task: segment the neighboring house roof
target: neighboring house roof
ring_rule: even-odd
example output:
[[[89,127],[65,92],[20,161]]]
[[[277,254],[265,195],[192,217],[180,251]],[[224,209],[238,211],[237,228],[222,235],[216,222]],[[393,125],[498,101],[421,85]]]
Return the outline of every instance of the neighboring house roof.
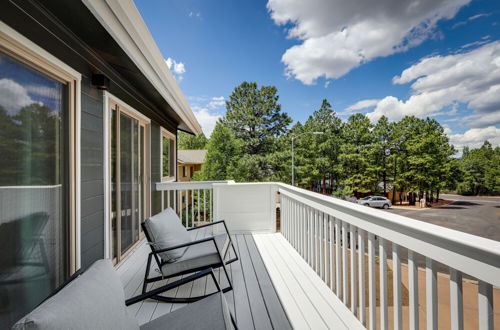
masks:
[[[178,128],[185,131],[189,131],[197,135],[202,133],[201,127],[194,115],[192,110],[181,91],[175,79],[166,65],[165,60],[149,31],[144,21],[132,0],[83,0],[83,2],[90,10],[108,32],[128,55],[147,79],[167,102],[182,120]]]
[[[208,150],[178,150],[178,163],[193,164],[202,164],[205,162],[205,158],[207,151]]]

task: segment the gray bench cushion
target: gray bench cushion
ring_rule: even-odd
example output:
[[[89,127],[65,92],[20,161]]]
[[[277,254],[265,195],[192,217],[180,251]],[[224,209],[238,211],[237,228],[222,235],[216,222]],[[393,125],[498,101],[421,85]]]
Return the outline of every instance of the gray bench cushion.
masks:
[[[122,284],[109,260],[99,260],[80,276],[71,282],[55,295],[44,302],[38,307],[14,325],[13,329],[88,329],[139,329],[138,321],[128,316],[126,311],[124,294]]]
[[[165,277],[180,272],[216,264],[222,262],[212,241],[208,241],[201,243],[189,246],[183,256],[172,263],[168,263],[162,266],[162,272]],[[223,257],[229,245],[229,239],[226,233],[214,236],[215,241]]]
[[[188,305],[151,321],[141,326],[140,330],[158,330],[162,329],[175,330],[204,330],[209,329],[213,330],[226,329],[233,329],[231,322],[229,310],[222,293],[216,293],[204,299]]]
[[[190,236],[175,211],[170,208],[167,208],[161,212],[145,220],[145,226],[155,249],[163,249],[191,242]],[[162,260],[167,262],[171,262],[183,256],[187,248],[186,247],[160,253]]]

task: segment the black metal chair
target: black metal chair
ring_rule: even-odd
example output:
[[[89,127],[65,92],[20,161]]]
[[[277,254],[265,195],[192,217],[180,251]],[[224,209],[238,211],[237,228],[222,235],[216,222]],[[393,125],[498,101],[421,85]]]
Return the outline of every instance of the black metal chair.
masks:
[[[152,235],[144,222],[141,224],[151,250],[148,256],[147,265],[144,278],[142,293],[146,294],[148,284],[178,276],[192,273],[208,269],[222,268],[227,279],[228,283],[228,287],[222,289],[223,292],[227,292],[233,289],[226,265],[238,260],[238,256],[224,220],[218,221],[196,227],[185,229],[190,232],[219,224],[224,226],[225,234],[212,236],[182,244],[160,249],[156,247],[152,239]],[[163,302],[178,303],[190,303],[199,300],[208,296],[210,294],[193,297],[170,297],[158,295],[154,295],[150,298]],[[186,251],[182,257],[172,262],[168,262],[162,259],[161,253],[187,247]],[[151,265],[153,257],[158,267],[157,271],[162,275],[149,278]],[[226,261],[230,248],[232,248],[235,256]]]

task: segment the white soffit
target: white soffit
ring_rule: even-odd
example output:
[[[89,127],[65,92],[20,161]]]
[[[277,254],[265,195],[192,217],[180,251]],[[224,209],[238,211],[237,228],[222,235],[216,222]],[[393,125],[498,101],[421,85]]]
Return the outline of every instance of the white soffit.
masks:
[[[181,91],[175,79],[166,65],[165,60],[157,46],[146,25],[132,0],[82,0],[82,1],[110,34],[156,89],[179,116],[187,128],[197,135],[202,133],[201,127],[195,117],[193,112]],[[179,128],[184,128],[182,123]]]

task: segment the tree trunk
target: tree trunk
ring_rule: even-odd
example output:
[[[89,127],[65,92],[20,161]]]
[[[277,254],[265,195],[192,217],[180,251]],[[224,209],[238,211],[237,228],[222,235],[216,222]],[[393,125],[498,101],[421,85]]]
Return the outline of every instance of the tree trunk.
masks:
[[[323,175],[323,192],[321,193],[326,194],[326,177],[327,176]]]

